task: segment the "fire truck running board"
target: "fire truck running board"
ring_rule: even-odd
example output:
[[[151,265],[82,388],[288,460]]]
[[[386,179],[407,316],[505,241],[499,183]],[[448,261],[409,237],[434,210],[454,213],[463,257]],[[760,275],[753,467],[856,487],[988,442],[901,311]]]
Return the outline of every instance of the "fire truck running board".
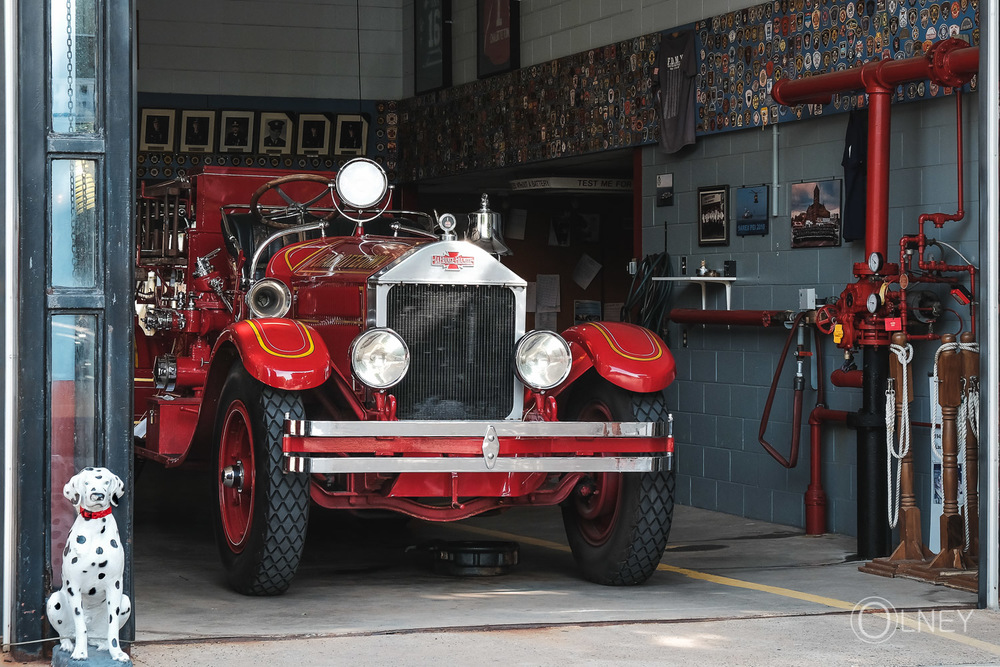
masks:
[[[673,454],[650,456],[586,457],[499,457],[491,467],[482,457],[326,457],[285,455],[285,472],[324,474],[343,473],[396,473],[509,472],[652,472],[673,470]]]

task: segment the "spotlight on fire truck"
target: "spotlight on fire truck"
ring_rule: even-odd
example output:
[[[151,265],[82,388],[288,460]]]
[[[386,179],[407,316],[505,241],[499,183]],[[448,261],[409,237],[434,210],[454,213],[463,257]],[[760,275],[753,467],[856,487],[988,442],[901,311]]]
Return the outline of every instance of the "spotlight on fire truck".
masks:
[[[406,374],[409,366],[410,356],[408,347],[399,334],[389,328],[374,328],[360,334],[352,343],[349,352],[354,375],[365,385],[374,389],[386,389],[398,383]]]
[[[357,158],[348,162],[338,171],[335,182],[337,194],[345,205],[360,211],[373,208],[383,201],[388,190],[388,180],[385,171],[375,162],[366,158]]]
[[[288,312],[292,303],[292,296],[288,287],[282,281],[272,278],[266,278],[255,283],[247,293],[247,303],[254,317],[261,318],[277,318],[284,317]]]
[[[568,378],[572,364],[572,357],[568,343],[560,335],[544,330],[535,330],[528,333],[518,341],[515,356],[515,366],[517,374],[522,383],[534,390],[543,391],[557,386]]]

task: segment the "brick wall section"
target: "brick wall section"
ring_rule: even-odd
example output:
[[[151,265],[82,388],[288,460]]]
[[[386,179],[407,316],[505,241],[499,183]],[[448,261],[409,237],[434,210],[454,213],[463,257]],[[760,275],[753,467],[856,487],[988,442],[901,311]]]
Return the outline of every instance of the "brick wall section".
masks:
[[[779,170],[778,211],[767,236],[736,237],[731,212],[729,247],[698,247],[694,221],[698,186],[729,184],[733,202],[737,186],[771,183],[772,129],[750,130],[700,138],[695,148],[671,157],[654,148],[645,149],[643,176],[643,253],[667,251],[677,275],[681,256],[687,256],[689,276],[704,258],[708,266],[721,271],[724,260],[736,260],[739,282],[733,287],[733,309],[797,309],[799,287],[815,287],[818,297],[836,296],[852,278],[852,263],[865,260],[863,240],[823,249],[789,249],[788,183],[843,177],[841,162],[847,115],[836,115],[816,120],[784,124],[779,127]],[[809,429],[803,425],[799,465],[786,471],[764,451],[758,441],[760,418],[786,332],[780,329],[669,324],[667,334],[678,363],[678,379],[667,391],[670,410],[675,411],[679,456],[678,500],[682,503],[790,525],[804,526],[803,495],[809,482]],[[889,254],[896,252],[901,233],[916,233],[919,213],[956,210],[955,106],[949,99],[893,107],[890,189]],[[842,425],[828,425],[823,432],[824,487],[828,497],[828,527],[837,533],[856,534],[856,432]],[[976,103],[972,95],[965,103],[965,220],[927,234],[956,246],[972,262],[978,265]],[[787,454],[791,433],[793,358],[788,358],[773,407],[766,439]],[[914,375],[917,397],[911,408],[914,421],[928,421],[928,377],[937,343],[918,343],[916,349]],[[919,497],[927,524],[928,429],[914,428]],[[827,407],[853,411],[860,407],[861,390],[832,388],[827,382]],[[674,174],[675,206],[655,207],[655,176],[660,173]],[[675,307],[700,308],[700,287],[685,284],[674,289]],[[827,374],[843,363],[843,354],[827,336],[822,348]],[[708,308],[725,309],[723,288],[709,288]],[[803,402],[804,424],[815,402],[815,391],[807,389]],[[958,323],[951,315],[938,331],[957,331]],[[945,307],[957,305],[939,288]],[[963,263],[953,252],[947,251],[950,263]],[[682,346],[683,328],[687,329],[687,347]]]

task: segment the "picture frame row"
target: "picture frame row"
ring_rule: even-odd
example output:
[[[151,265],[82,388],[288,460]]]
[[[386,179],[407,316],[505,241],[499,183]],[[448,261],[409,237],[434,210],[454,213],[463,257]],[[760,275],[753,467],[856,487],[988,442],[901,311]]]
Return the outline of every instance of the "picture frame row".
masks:
[[[254,153],[266,155],[319,155],[366,156],[368,122],[363,114],[346,114],[263,112],[236,110],[181,110],[161,108],[142,108],[140,119],[139,150],[190,153]]]

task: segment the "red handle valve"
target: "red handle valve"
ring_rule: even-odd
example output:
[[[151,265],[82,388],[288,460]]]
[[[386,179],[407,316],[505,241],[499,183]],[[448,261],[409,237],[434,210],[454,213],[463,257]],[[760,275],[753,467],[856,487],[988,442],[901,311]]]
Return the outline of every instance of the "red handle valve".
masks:
[[[822,333],[828,335],[832,334],[834,330],[837,321],[835,309],[830,305],[823,305],[815,312],[815,324],[818,330]]]

